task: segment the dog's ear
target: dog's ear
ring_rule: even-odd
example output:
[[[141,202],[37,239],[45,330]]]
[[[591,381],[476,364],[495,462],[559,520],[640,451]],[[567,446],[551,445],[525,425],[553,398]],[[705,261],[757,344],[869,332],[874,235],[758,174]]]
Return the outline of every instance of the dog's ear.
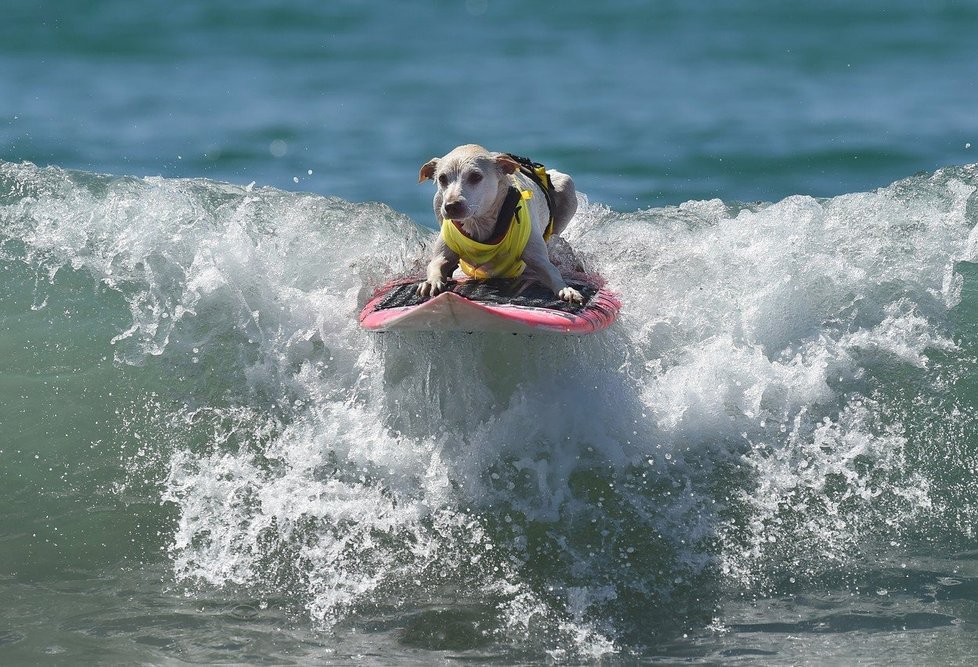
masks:
[[[520,164],[507,154],[494,154],[494,160],[497,166],[506,174],[512,174],[519,170]]]
[[[438,162],[438,158],[433,158],[420,167],[418,184],[433,178]]]

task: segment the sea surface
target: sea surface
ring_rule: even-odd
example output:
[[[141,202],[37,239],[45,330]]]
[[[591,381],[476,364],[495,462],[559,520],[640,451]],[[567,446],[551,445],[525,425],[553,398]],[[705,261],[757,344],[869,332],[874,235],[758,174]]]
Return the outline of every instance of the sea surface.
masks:
[[[0,664],[367,664],[975,664],[978,653],[978,2],[956,0],[783,2],[446,0],[434,2],[6,0],[0,19]],[[418,270],[434,235],[430,184],[416,184],[419,165],[469,141],[526,155],[573,175],[582,200],[565,238],[624,302],[612,328],[586,337],[366,333],[357,327],[357,310],[387,277]]]

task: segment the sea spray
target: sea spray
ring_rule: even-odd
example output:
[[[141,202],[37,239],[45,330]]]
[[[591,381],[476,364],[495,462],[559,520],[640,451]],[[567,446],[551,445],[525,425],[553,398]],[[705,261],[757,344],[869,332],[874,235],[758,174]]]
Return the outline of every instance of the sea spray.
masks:
[[[625,304],[617,326],[584,339],[445,334],[369,335],[356,327],[356,311],[387,275],[416,270],[431,234],[385,207],[204,181],[116,178],[3,163],[0,184],[3,260],[33,271],[32,300],[41,310],[69,272],[122,299],[128,314],[102,347],[126,367],[146,367],[163,378],[155,392],[157,447],[166,453],[154,473],[174,516],[166,546],[174,573],[193,590],[241,587],[266,600],[286,598],[324,628],[394,613],[410,645],[434,648],[498,645],[563,659],[632,650],[709,626],[725,595],[773,595],[861,569],[917,540],[965,539],[976,523],[968,476],[977,466],[972,432],[974,339],[960,332],[972,324],[968,262],[975,261],[978,174],[973,166],[950,168],[878,190],[821,200],[797,195],[776,203],[736,205],[713,200],[622,214],[585,201],[565,235],[578,253],[604,274]],[[460,612],[446,635],[444,609]]]

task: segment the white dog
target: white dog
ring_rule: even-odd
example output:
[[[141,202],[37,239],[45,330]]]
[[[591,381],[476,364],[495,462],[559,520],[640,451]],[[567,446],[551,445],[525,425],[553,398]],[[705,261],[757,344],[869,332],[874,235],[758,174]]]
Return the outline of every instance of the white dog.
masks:
[[[540,281],[562,300],[579,303],[583,301],[581,293],[566,284],[557,268],[550,262],[546,240],[551,234],[559,235],[576,212],[577,202],[575,187],[569,176],[509,154],[491,153],[478,145],[462,145],[441,158],[434,158],[422,166],[419,173],[419,183],[432,178],[438,185],[433,202],[434,212],[441,229],[424,281],[419,284],[417,291],[420,296],[433,296],[445,290],[448,279],[459,265],[466,274],[479,279],[495,277],[514,278],[526,272]]]

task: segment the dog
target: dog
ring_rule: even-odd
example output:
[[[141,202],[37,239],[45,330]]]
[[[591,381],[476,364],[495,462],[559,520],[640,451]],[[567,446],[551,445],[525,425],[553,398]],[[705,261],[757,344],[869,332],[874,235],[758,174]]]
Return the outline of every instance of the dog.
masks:
[[[434,296],[446,290],[448,279],[460,264],[465,273],[479,279],[498,277],[515,278],[525,273],[541,282],[560,299],[572,303],[583,303],[583,297],[579,291],[567,285],[559,271],[550,261],[545,236],[561,234],[575,213],[578,205],[574,183],[569,176],[509,154],[491,152],[481,146],[470,144],[457,147],[443,157],[431,159],[419,168],[419,184],[432,178],[437,186],[433,201],[434,214],[441,230],[426,270],[426,279],[417,286],[417,295],[424,297]]]

